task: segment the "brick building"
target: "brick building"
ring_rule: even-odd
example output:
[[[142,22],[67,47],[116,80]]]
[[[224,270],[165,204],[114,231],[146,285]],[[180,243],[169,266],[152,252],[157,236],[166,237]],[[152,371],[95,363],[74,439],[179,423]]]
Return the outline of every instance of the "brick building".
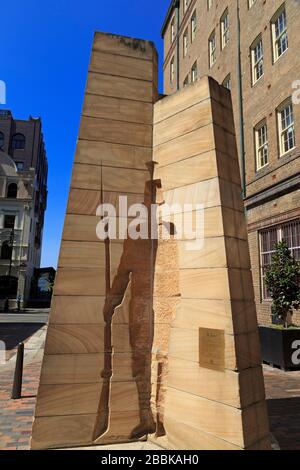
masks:
[[[12,307],[18,295],[26,302],[30,293],[31,281],[36,268],[40,268],[43,229],[47,198],[47,180],[48,168],[41,124],[41,120],[30,117],[27,121],[14,119],[10,111],[0,110],[0,305],[7,296],[11,299]]]
[[[264,282],[264,272],[271,259],[276,241],[283,239],[287,241],[296,258],[300,259],[300,96],[299,88],[300,70],[299,52],[300,48],[300,2],[295,0],[182,0],[172,0],[161,31],[164,41],[164,93],[170,94],[205,75],[209,75],[231,90],[242,181],[248,225],[251,258],[259,321],[266,324],[271,321],[271,303]],[[300,313],[294,317],[296,323],[300,324]]]

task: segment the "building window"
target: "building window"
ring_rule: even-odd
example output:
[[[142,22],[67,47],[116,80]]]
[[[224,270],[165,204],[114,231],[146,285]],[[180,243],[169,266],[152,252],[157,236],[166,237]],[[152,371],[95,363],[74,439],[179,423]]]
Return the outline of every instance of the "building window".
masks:
[[[15,134],[12,139],[12,149],[15,150],[24,150],[25,148],[25,136],[21,134]]]
[[[183,85],[184,87],[188,86],[189,82],[189,76],[188,74],[184,80]]]
[[[255,135],[256,157],[256,170],[259,170],[268,164],[269,158],[268,134],[266,121],[263,121],[254,128]]]
[[[221,49],[223,50],[227,44],[229,40],[229,22],[228,9],[226,9],[221,18]]]
[[[279,240],[278,237],[277,228],[272,228],[265,230],[260,233],[261,257],[261,287],[262,299],[267,301],[270,297],[266,284],[265,279],[267,270],[270,265],[272,261],[272,257],[275,252],[275,247]]]
[[[186,29],[186,30],[183,37],[183,56],[186,57],[188,50],[188,29]]]
[[[16,166],[18,171],[23,171],[24,169],[24,162],[23,162],[17,161],[19,162],[15,162]]]
[[[174,57],[173,57],[170,64],[170,82],[172,83],[174,82],[175,74],[175,61]]]
[[[264,72],[263,44],[261,34],[254,42],[251,47],[251,54],[252,76],[252,83],[253,85],[263,76]]]
[[[13,215],[5,215],[4,218],[4,228],[7,229],[14,229],[15,223],[15,216]]]
[[[223,86],[229,90],[231,90],[231,77],[229,73],[225,78],[222,84]]]
[[[192,67],[191,72],[191,80],[193,84],[197,79],[198,73],[197,65],[197,62],[196,61]]]
[[[170,37],[171,41],[171,45],[172,44],[175,38],[175,23],[174,18],[171,23],[170,33],[171,39]]]
[[[286,100],[277,110],[278,121],[279,137],[280,156],[282,156],[291,150],[296,146],[295,137],[294,119],[293,112],[293,105],[290,99]]]
[[[249,9],[253,6],[256,1],[257,0],[248,0],[248,9]]]
[[[278,60],[281,56],[288,48],[287,20],[286,15],[285,5],[283,5],[277,12],[273,18],[271,22],[272,33],[273,43],[273,56],[274,62]]]
[[[272,257],[275,252],[276,244],[281,241],[285,241],[288,245],[295,260],[300,261],[300,220],[295,220],[287,223],[264,230],[260,232],[261,269],[261,280],[262,300],[270,300],[270,295],[266,286],[265,279],[266,272],[272,261]]]
[[[197,24],[197,18],[196,11],[194,11],[194,12],[191,19],[191,42],[193,42],[196,36]]]
[[[211,9],[213,2],[213,0],[207,0],[207,10],[209,11]]]
[[[1,131],[0,133],[0,149],[3,149],[4,145],[4,135]]]
[[[209,39],[209,67],[212,67],[214,64],[216,60],[216,38],[215,31],[213,31]]]
[[[4,241],[1,248],[1,259],[4,260],[10,260],[12,257],[12,246],[11,246],[9,241]]]
[[[7,198],[15,199],[17,198],[18,188],[17,184],[15,183],[10,183],[7,188]]]

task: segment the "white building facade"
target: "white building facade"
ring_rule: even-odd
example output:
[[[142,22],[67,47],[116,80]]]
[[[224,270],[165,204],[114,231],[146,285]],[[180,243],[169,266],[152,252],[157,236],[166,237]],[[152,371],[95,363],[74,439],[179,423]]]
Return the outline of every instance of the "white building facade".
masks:
[[[37,227],[39,223],[39,215],[35,209],[36,181],[35,171],[33,168],[26,171],[19,170],[14,161],[8,154],[0,150],[0,309],[4,307],[5,303],[9,298],[9,308],[16,308],[18,297],[21,302],[25,306],[30,294],[32,277],[35,269],[40,267],[41,253],[41,245],[40,241],[36,239]]]

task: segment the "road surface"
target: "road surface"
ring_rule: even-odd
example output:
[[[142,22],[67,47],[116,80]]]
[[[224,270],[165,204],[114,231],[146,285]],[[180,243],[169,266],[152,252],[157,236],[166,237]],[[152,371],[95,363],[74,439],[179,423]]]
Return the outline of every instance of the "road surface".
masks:
[[[1,313],[0,316],[0,323],[36,323],[45,324],[48,322],[49,310],[30,310],[30,311],[23,313]]]

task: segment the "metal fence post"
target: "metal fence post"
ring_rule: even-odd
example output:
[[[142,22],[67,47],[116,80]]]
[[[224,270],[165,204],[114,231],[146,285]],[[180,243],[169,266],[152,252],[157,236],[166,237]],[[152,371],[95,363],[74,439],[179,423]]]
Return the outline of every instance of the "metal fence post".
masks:
[[[16,400],[21,398],[22,386],[23,371],[24,353],[24,343],[20,343],[18,346],[17,356],[16,361],[13,386],[12,392],[11,399]]]

